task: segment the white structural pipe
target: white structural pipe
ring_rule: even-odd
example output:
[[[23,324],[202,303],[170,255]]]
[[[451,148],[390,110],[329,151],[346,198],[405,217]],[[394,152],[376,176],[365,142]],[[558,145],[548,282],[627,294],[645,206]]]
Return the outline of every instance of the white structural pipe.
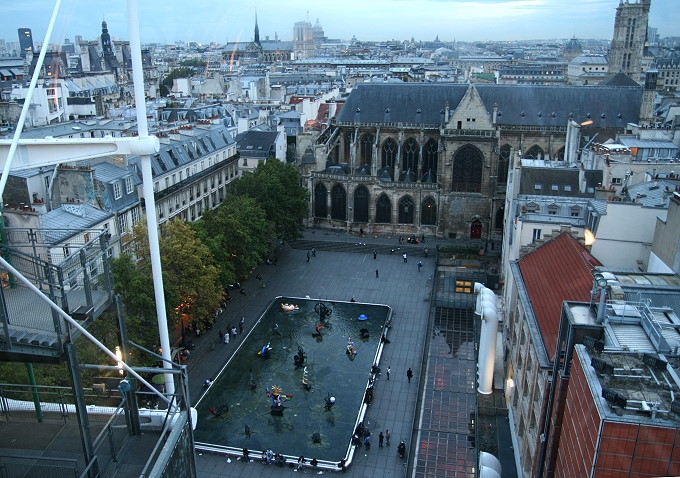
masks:
[[[62,0],[56,0],[55,6],[29,87],[23,108],[12,141],[0,141],[0,164],[2,168],[2,175],[0,179],[0,198],[2,197],[10,171],[46,166],[104,156],[110,154],[138,154],[142,159],[142,168],[147,160],[148,174],[144,176],[144,191],[147,207],[151,204],[151,216],[147,213],[147,217],[153,225],[157,224],[149,155],[160,150],[159,138],[148,136],[139,32],[136,2],[128,1],[134,84],[139,128],[139,138],[65,139],[47,139],[25,140],[19,139],[39,76]],[[158,316],[159,332],[165,360],[164,367],[168,369],[172,368],[170,361],[171,354],[162,283],[155,279],[160,276],[160,255],[158,245],[157,227],[148,227]],[[65,312],[48,298],[18,271],[0,257],[0,263],[33,291],[62,317],[83,333],[86,338],[92,342],[106,354],[118,362],[118,357],[84,329]],[[125,363],[121,362],[122,368],[139,380],[162,399],[169,403],[169,399],[158,392]],[[174,394],[175,389],[172,374],[165,373],[166,393]]]
[[[7,262],[4,258],[0,257],[0,264],[7,270],[18,278],[26,287],[37,295],[64,319],[83,334],[89,340],[113,360],[120,365],[120,367],[133,376],[149,389],[153,393],[159,396],[166,403],[170,404],[170,400],[159,392],[154,387],[123,361],[122,361],[110,350],[95,337],[84,328],[73,318],[59,307],[30,281],[26,278],[16,269]]]
[[[482,394],[491,394],[493,390],[493,374],[495,362],[496,346],[496,338],[498,330],[497,303],[497,297],[491,290],[479,283],[475,283],[474,290],[477,294],[475,313],[481,317],[480,341],[479,345],[477,371],[478,385],[478,392]]]
[[[21,136],[32,98],[46,54],[51,36],[61,4],[61,0],[56,0],[55,6],[46,33],[45,38],[29,86],[27,93],[14,134],[0,180],[0,202],[9,176],[9,172],[14,154],[18,146],[20,136]]]
[[[158,238],[158,229],[151,163],[151,156],[147,154],[140,155],[143,181],[143,192],[145,204],[149,243],[159,336],[164,369],[172,369],[171,354],[165,302],[160,253]],[[130,40],[130,47],[133,70],[134,93],[139,137],[143,139],[148,138],[148,131],[141,50],[138,12],[136,0],[128,0],[128,21]],[[165,377],[166,392],[172,395],[175,391],[174,379],[172,374],[166,372]]]

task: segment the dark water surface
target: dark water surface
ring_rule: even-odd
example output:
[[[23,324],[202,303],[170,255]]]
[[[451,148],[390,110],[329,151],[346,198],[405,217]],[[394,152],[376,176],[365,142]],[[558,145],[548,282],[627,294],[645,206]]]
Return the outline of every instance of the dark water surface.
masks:
[[[314,328],[319,323],[318,300],[282,297],[274,300],[254,327],[246,331],[249,335],[208,391],[197,404],[198,420],[194,439],[199,442],[253,450],[252,458],[258,458],[256,451],[270,449],[277,453],[296,457],[302,455],[309,459],[337,461],[346,455],[362,404],[372,364],[376,361],[382,331],[391,311],[388,306],[341,302],[322,301],[333,312],[325,319],[321,337],[313,337]],[[273,386],[282,387],[282,396],[293,396],[283,402],[283,416],[271,415],[271,399],[266,393]],[[346,354],[348,337],[354,341],[357,353],[353,360]],[[303,366],[296,366],[295,358],[301,346],[306,356]],[[295,303],[300,310],[283,312],[280,303]],[[263,358],[257,353],[267,344],[271,345],[270,359]],[[329,394],[335,397],[335,404],[330,411],[325,411],[325,400]],[[307,381],[312,387],[310,391],[305,390],[302,381],[305,366]],[[370,337],[362,338],[359,331],[366,328]],[[314,434],[319,434],[320,443],[313,443]],[[281,335],[272,331],[277,323]],[[356,320],[363,313],[369,320]],[[222,414],[218,418],[209,409]]]

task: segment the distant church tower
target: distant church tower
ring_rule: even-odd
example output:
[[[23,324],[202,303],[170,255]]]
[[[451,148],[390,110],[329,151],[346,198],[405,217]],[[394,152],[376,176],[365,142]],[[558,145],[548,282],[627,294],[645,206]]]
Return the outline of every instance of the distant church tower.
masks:
[[[101,42],[102,50],[104,57],[115,56],[111,42],[111,38],[108,30],[106,21],[102,21],[102,25]]]
[[[254,32],[254,43],[259,47],[261,47],[259,31],[259,28],[257,19],[257,15],[256,13]]]
[[[647,37],[648,18],[651,4],[651,0],[621,0],[616,12],[613,38],[611,43],[609,55],[609,74],[624,73],[640,84],[644,83],[644,74],[642,60]]]

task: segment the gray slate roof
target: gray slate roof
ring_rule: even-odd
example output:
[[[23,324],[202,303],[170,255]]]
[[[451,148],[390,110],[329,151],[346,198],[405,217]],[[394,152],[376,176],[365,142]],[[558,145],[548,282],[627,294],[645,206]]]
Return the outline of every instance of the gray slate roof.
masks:
[[[153,176],[155,177],[180,168],[203,156],[205,156],[225,147],[234,142],[234,140],[224,127],[220,126],[209,130],[201,131],[195,128],[193,136],[182,137],[180,141],[174,141],[170,144],[161,144],[159,153],[155,154],[151,156],[151,163]],[[133,171],[141,172],[140,160],[139,156],[131,156],[128,161],[129,168]]]
[[[93,228],[102,222],[114,217],[114,214],[94,207],[85,203],[69,205],[82,207],[83,215],[81,216],[68,212],[62,208],[57,208],[41,216],[41,228],[46,229],[55,230],[43,236],[52,244],[58,244],[79,233],[85,230]]]
[[[627,197],[637,203],[647,207],[667,209],[673,192],[678,184],[678,181],[663,179],[659,179],[655,181],[643,183],[628,187],[627,192]]]
[[[275,143],[278,133],[278,132],[252,130],[239,134],[236,138],[238,150],[241,156],[252,157],[261,157],[266,159],[276,154]]]
[[[358,108],[360,122],[417,122],[416,111],[421,109],[421,123],[440,124],[443,119],[443,111],[448,102],[451,112],[457,107],[469,87],[475,87],[490,116],[495,105],[500,113],[496,122],[501,125],[544,126],[565,126],[570,116],[578,123],[591,119],[596,126],[622,128],[628,123],[638,123],[642,95],[642,87],[609,87],[595,86],[589,87],[479,84],[473,86],[462,84],[384,83],[362,83],[353,89],[337,120],[353,122]],[[384,115],[387,107],[390,111],[389,119]]]

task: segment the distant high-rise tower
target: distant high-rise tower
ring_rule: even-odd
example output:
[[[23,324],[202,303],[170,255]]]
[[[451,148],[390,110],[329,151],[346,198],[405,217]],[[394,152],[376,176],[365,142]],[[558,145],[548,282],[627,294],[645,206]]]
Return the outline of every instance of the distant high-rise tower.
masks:
[[[24,59],[28,53],[33,53],[34,49],[32,35],[30,28],[19,28],[18,33],[20,49],[20,56]]]
[[[609,55],[609,73],[624,73],[637,82],[642,84],[644,80],[644,74],[642,61],[647,35],[648,22],[651,0],[621,0],[616,12],[613,38],[611,43]]]

